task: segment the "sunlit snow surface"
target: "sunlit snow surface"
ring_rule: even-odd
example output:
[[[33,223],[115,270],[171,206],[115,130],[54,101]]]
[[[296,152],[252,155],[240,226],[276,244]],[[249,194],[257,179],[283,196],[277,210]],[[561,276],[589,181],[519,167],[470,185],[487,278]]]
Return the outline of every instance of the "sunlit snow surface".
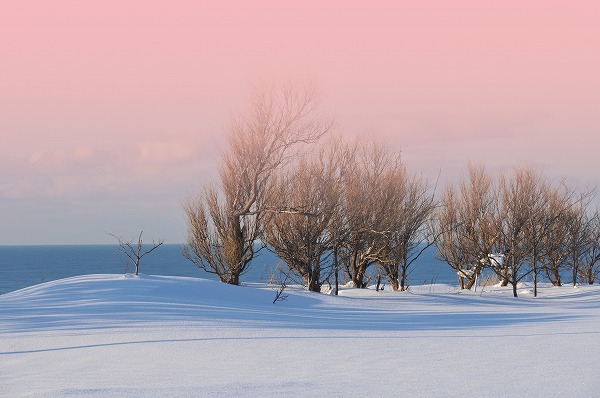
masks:
[[[344,289],[339,297],[289,288],[287,300],[271,304],[276,294],[269,285],[232,286],[196,278],[154,276],[88,275],[46,283],[0,296],[0,397],[347,397],[468,397],[598,397],[600,386],[600,286],[562,287],[543,287],[535,299],[530,286],[521,286],[519,298],[513,298],[510,288],[486,288],[484,292],[461,292],[447,285],[423,285],[404,292]]]

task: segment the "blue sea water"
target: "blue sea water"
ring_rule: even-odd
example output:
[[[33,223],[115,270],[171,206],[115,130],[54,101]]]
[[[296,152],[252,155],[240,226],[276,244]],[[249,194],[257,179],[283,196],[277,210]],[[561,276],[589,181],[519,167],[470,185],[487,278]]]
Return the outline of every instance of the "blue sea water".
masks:
[[[118,251],[114,245],[58,245],[56,246],[0,246],[0,294],[2,294],[44,282],[85,274],[115,274],[133,272],[133,266],[128,266],[122,253]],[[214,275],[209,274],[198,268],[181,254],[181,245],[173,244],[165,244],[141,259],[140,273],[151,275],[164,275],[198,277],[216,279]],[[429,248],[411,267],[410,284],[443,283],[456,284],[456,278],[450,267],[435,258],[435,249]],[[250,270],[242,276],[242,282],[267,282],[276,270],[279,260],[274,254],[263,250],[253,262]]]

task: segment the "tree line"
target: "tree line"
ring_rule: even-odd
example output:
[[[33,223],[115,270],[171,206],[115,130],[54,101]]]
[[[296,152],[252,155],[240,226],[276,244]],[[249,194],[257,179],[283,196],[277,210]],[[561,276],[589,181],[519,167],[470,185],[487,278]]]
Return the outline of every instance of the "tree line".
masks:
[[[534,295],[536,296],[540,275],[556,286],[562,285],[562,274],[570,270],[573,285],[580,281],[590,284],[595,282],[600,272],[600,215],[597,208],[592,210],[593,189],[582,192],[568,187],[564,182],[553,184],[541,172],[530,166],[520,166],[495,178],[488,173],[483,165],[469,165],[467,174],[457,187],[449,187],[444,191],[434,222],[441,234],[435,243],[441,258],[458,273],[461,288],[471,288],[485,267],[490,269],[500,277],[503,285],[512,285],[513,295],[517,297],[517,284],[527,278],[533,282]]]
[[[336,295],[340,277],[360,288],[366,287],[374,274],[385,278],[394,291],[407,289],[410,269],[416,259],[430,246],[435,246],[440,257],[456,271],[461,288],[471,288],[485,267],[500,275],[503,285],[512,284],[515,296],[518,282],[532,275],[537,294],[538,275],[543,275],[554,284],[561,285],[560,274],[567,267],[573,270],[574,282],[579,276],[592,284],[599,273],[600,247],[600,218],[597,211],[590,215],[589,206],[593,192],[578,193],[562,184],[552,185],[541,173],[530,167],[520,167],[495,179],[491,177],[482,165],[470,165],[459,187],[447,187],[438,199],[435,182],[408,169],[399,152],[381,143],[363,140],[347,141],[333,135],[333,120],[319,114],[316,90],[310,85],[283,84],[255,87],[248,112],[234,119],[226,133],[226,147],[223,151],[217,180],[205,183],[201,194],[183,203],[188,226],[188,241],[183,254],[198,267],[215,275],[223,282],[237,285],[260,250],[270,250],[312,291],[320,291],[324,283],[333,283]]]

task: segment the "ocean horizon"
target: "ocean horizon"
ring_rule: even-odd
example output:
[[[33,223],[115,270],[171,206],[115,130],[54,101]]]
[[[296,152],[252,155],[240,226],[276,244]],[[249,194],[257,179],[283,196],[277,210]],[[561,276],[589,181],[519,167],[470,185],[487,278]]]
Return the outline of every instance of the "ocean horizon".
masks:
[[[12,245],[0,246],[0,295],[41,283],[85,274],[123,274],[135,272],[133,266],[125,256],[117,250],[116,245],[106,244],[82,244],[77,245]],[[140,273],[148,275],[163,275],[205,278],[217,280],[216,276],[208,273],[198,268],[181,254],[182,244],[165,244],[143,258],[140,264]],[[440,283],[457,284],[456,275],[448,265],[435,258],[435,249],[429,247],[411,268],[410,284]],[[265,249],[254,259],[250,268],[241,278],[242,282],[267,282],[273,277],[278,278],[277,265],[281,263],[279,258]],[[344,277],[340,271],[340,279]]]

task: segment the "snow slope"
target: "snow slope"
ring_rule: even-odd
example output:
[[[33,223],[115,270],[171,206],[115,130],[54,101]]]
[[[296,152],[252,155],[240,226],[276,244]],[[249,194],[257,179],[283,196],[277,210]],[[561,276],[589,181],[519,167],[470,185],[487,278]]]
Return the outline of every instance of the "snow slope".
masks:
[[[288,396],[359,397],[373,396],[440,397],[476,396],[497,397],[598,397],[600,389],[600,375],[596,364],[600,357],[600,286],[541,288],[539,298],[532,298],[529,289],[521,289],[519,298],[512,298],[509,289],[489,289],[485,293],[460,292],[447,286],[427,286],[402,293],[347,289],[338,297],[288,289],[288,300],[272,304],[274,290],[264,285],[234,287],[203,279],[159,276],[88,275],[46,283],[0,296],[0,397],[284,397]]]

